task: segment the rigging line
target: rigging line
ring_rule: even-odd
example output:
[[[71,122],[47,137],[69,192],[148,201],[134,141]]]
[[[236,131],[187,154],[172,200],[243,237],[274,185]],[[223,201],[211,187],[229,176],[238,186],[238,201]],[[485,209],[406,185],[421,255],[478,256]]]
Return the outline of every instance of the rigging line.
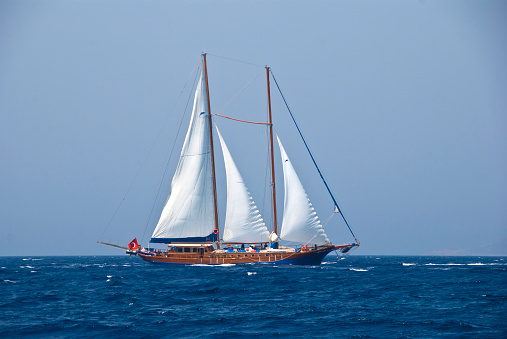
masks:
[[[329,222],[334,216],[335,213],[332,213],[331,216],[328,217],[322,224],[322,226],[326,226]]]
[[[215,115],[219,117],[220,117],[236,121],[241,122],[252,124],[269,125],[269,123],[261,122],[254,122],[243,120],[238,119],[218,114],[213,114]]]
[[[128,195],[142,170],[149,156],[153,150],[155,146],[156,142],[162,133],[162,132],[170,117],[169,113],[167,120],[162,124],[162,126],[154,140],[148,152],[141,165],[134,178],[130,184],[127,190],[105,228],[101,235],[99,239],[101,239],[110,226],[121,207],[127,196]],[[171,114],[173,112],[176,105],[180,98],[182,93],[188,82],[188,78],[184,86],[171,110]],[[190,73],[188,77],[192,74],[198,64],[196,64]]]
[[[141,244],[144,240],[145,234],[146,234],[147,228],[151,220],[155,206],[161,191],[162,185],[166,176],[168,170],[169,164],[173,154],[177,139],[180,133],[182,124],[184,120],[185,116],[190,100],[192,96],[192,91],[190,91],[189,97],[188,97],[185,108],[183,112],[177,132],[173,142],[169,157],[166,163],[165,169],[161,179],[159,185],[149,216],[141,239]],[[193,83],[192,88],[194,88],[196,82],[198,77],[199,72],[196,72]],[[197,62],[190,74],[192,74],[195,70],[199,68],[199,62]],[[184,91],[188,83],[188,77],[187,80],[182,90],[181,90],[179,98]],[[171,111],[171,113],[176,105],[176,102]],[[164,125],[167,123],[167,119]]]
[[[221,113],[227,106],[231,104],[232,100],[233,101],[243,92],[262,74],[262,71],[259,73],[252,79],[237,93],[223,105],[217,111],[217,113]]]
[[[310,150],[294,117],[287,103],[272,71],[270,71],[272,75],[276,85],[289,112],[294,123],[301,137],[310,156],[319,174],[335,205],[352,235],[357,243],[359,243],[356,237],[348,223],[339,206],[326,181],[315,160]]]
[[[208,55],[214,56],[215,57],[224,59],[229,60],[236,62],[245,64],[253,66],[260,67],[264,68],[266,66],[253,63],[240,60],[231,58],[218,55],[210,53],[205,53]]]

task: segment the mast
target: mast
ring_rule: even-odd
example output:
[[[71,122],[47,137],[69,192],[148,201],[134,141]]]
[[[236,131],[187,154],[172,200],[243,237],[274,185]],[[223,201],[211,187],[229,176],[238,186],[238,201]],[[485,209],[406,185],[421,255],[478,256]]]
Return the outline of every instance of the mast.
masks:
[[[207,102],[209,125],[209,131],[210,143],[211,157],[212,173],[213,191],[214,201],[215,229],[218,232],[216,233],[217,239],[217,248],[219,248],[219,243],[220,239],[219,234],[219,226],[218,217],[217,198],[216,183],[215,168],[214,151],[213,140],[213,136],[212,119],[211,112],[209,91],[208,80],[207,66],[206,59],[206,53],[202,53],[203,59],[205,77],[206,87]]]
[[[278,235],[277,228],[277,222],[276,199],[275,179],[274,162],[274,157],[273,134],[272,115],[271,111],[270,90],[269,67],[266,66],[267,85],[268,103],[268,119],[270,139],[271,166],[271,170],[272,178],[271,178],[273,206],[273,215],[274,233]]]

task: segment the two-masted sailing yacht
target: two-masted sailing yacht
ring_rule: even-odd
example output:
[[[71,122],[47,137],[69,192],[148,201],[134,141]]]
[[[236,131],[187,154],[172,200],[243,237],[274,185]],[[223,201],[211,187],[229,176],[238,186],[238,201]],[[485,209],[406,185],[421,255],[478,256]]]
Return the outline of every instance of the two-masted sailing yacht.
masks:
[[[155,263],[190,264],[207,264],[212,265],[231,264],[271,263],[306,265],[318,265],[329,252],[336,250],[345,253],[359,245],[346,220],[343,218],[356,242],[337,246],[331,243],[278,136],[276,136],[281,155],[284,179],[284,209],[280,232],[277,223],[274,156],[274,137],[271,113],[270,84],[270,69],[266,67],[268,102],[268,122],[261,123],[268,127],[271,170],[273,224],[270,231],[264,221],[227,147],[225,140],[216,127],[216,133],[220,142],[226,171],[227,197],[225,220],[222,230],[219,223],[217,203],[217,190],[215,171],[214,133],[209,95],[206,54],[203,54],[201,72],[195,92],[193,107],[189,125],[176,170],[172,180],[170,193],[147,248],[141,248],[135,240],[129,244],[128,254],[136,254],[144,260]],[[168,245],[164,250],[150,248],[154,243]],[[325,181],[323,181],[334,202],[336,212],[341,212]]]

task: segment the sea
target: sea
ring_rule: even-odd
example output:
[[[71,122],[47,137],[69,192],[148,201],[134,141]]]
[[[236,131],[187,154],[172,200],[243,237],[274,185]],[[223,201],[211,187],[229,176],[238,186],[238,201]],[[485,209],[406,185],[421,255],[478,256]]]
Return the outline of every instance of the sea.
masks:
[[[507,338],[507,257],[365,256],[351,255],[340,259],[331,253],[320,266],[300,266],[265,264],[212,266],[200,265],[187,266],[148,263],[135,256],[0,257],[0,338],[256,338],[260,337],[311,338]]]

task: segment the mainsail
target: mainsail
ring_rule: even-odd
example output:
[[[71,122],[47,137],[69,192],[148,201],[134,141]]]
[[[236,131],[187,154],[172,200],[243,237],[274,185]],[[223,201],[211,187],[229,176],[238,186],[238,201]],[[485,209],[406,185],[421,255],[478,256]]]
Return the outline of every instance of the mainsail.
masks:
[[[284,176],[284,209],[282,227],[280,237],[283,240],[308,244],[315,244],[322,245],[330,242],[311,203],[284,149],[279,137],[277,137],[282,159]]]
[[[192,114],[189,126],[181,153],[178,165],[171,184],[171,191],[158,223],[152,236],[151,242],[164,243],[175,241],[209,241],[216,238],[213,233],[214,225],[214,212],[212,175],[209,131],[209,121],[207,107],[206,84],[202,70],[196,90]]]
[[[227,198],[226,215],[223,238],[224,242],[250,243],[269,242],[269,232],[253,199],[250,194],[232,157],[217,127],[218,134],[222,148],[226,172],[227,182]]]

